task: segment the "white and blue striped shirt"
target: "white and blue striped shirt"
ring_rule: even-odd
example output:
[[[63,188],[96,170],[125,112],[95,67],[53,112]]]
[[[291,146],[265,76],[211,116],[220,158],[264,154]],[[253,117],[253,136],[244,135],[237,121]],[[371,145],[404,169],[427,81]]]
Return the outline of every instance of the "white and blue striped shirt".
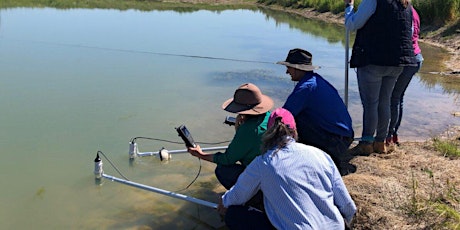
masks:
[[[274,153],[272,149],[264,154],[255,158],[239,177],[237,183],[223,195],[222,200],[225,207],[233,205],[242,205],[247,201],[260,189],[263,193],[266,213],[272,225],[279,229],[344,229],[344,217],[349,223],[356,211],[356,207],[347,190],[338,170],[329,155],[317,148],[298,143],[292,140],[286,147]]]

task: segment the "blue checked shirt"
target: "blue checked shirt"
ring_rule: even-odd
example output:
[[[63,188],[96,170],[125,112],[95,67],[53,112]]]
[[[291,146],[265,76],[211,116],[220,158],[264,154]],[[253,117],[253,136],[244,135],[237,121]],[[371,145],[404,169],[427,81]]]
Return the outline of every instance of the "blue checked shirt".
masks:
[[[240,176],[236,184],[222,196],[223,204],[227,208],[232,205],[242,205],[252,197],[260,189],[263,193],[266,213],[272,225],[278,229],[344,229],[344,219],[350,222],[356,211],[356,207],[347,190],[338,170],[329,156],[318,148],[301,144],[292,140],[287,146],[277,152],[271,150],[260,156],[256,157]]]

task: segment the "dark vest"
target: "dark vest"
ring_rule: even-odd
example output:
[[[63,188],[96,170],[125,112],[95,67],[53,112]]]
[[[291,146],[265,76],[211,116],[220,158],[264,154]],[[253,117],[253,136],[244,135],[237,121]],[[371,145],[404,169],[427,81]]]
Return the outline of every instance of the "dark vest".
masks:
[[[411,39],[412,35],[412,13],[410,5],[406,8],[397,0],[377,0],[376,12],[370,17],[363,27],[358,30],[356,36],[352,51],[350,63],[350,68],[363,67],[370,64],[382,66],[407,66],[416,65],[416,61],[414,57],[414,53]]]

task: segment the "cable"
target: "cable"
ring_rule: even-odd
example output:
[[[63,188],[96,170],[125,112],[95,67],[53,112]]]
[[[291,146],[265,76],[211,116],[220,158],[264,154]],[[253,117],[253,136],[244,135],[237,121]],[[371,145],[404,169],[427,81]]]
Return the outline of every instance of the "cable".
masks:
[[[254,63],[271,64],[275,64],[274,62],[262,61],[248,60],[229,58],[219,57],[203,56],[195,55],[179,54],[167,53],[148,51],[128,49],[114,48],[103,47],[78,44],[62,43],[42,41],[31,40],[15,39],[9,39],[13,41],[26,42],[31,42],[44,44],[58,46],[74,47],[81,48],[93,49],[113,51],[120,52],[134,53],[153,54],[153,55],[172,56],[194,58],[208,59],[217,60],[229,61],[242,62]]]
[[[176,193],[182,191],[187,190],[198,178],[201,173],[202,165],[201,160],[202,159],[198,158],[199,164],[199,169],[196,176],[195,177],[185,188],[175,191]],[[97,153],[100,153],[110,164],[119,174],[121,177],[128,181],[130,181],[130,179],[129,179],[125,176],[121,172],[110,160],[102,151],[98,151]]]
[[[137,53],[151,54],[155,55],[170,56],[207,59],[228,61],[243,62],[251,63],[272,64],[276,64],[275,62],[248,60],[229,58],[220,57],[204,56],[196,55],[178,54],[157,52],[151,51],[147,51],[127,49],[114,48],[102,47],[86,45],[78,44],[62,43],[58,43],[43,41],[26,40],[16,39],[9,39],[13,41],[24,42],[29,42],[40,43],[49,45],[62,46],[82,48],[104,50],[120,52]],[[460,74],[460,71],[442,72],[419,72],[418,73],[426,74],[441,75],[456,75]],[[333,66],[321,65],[321,68],[330,68],[339,69],[343,67]],[[1,38],[5,40],[7,39]]]
[[[198,158],[199,162],[199,168],[198,172],[196,176],[191,182],[191,183],[184,188],[176,191],[174,192],[180,192],[188,189],[198,178],[201,172],[202,167],[201,160],[202,159]]]
[[[155,138],[147,137],[135,137],[131,139],[131,142],[133,142],[137,139],[143,139],[159,141],[171,143],[178,144],[185,144],[182,142],[180,142],[168,140]],[[201,144],[216,145],[230,142],[230,140],[226,141],[216,142],[196,142],[194,143]]]
[[[126,180],[131,181],[126,177],[121,173],[121,172],[110,160],[102,151],[99,151],[96,153],[100,153],[112,166],[120,175],[122,177]]]

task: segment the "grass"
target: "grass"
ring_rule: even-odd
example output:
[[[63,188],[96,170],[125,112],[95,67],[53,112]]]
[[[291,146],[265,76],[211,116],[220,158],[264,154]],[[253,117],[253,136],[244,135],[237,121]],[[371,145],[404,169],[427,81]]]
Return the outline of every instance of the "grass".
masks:
[[[0,8],[27,7],[50,7],[63,9],[76,8],[107,8],[124,10],[128,9],[149,10],[173,9],[180,10],[187,12],[200,9],[218,10],[230,7],[237,8],[247,7],[255,2],[268,5],[276,4],[284,7],[301,8],[313,8],[320,12],[331,12],[337,14],[342,13],[344,9],[344,5],[343,1],[333,0],[253,0],[239,1],[237,4],[229,2],[228,4],[223,3],[215,4],[198,4],[176,1],[170,1],[166,2],[159,0],[2,0],[0,3]],[[433,24],[437,25],[460,20],[460,0],[413,0],[413,4],[421,16],[422,24]],[[355,7],[359,5],[362,0],[355,0]]]
[[[454,143],[450,141],[443,141],[437,138],[433,138],[433,145],[437,151],[444,155],[445,157],[454,158],[460,158],[460,150],[455,143]]]
[[[412,193],[408,202],[400,207],[406,214],[413,218],[418,224],[422,223],[426,229],[449,229],[460,230],[460,213],[454,208],[460,206],[460,192],[456,189],[456,185],[452,184],[447,180],[445,184],[441,185],[435,181],[432,170],[424,170],[428,174],[432,191],[428,194],[422,194],[422,190],[419,186],[419,182],[415,179],[414,172],[412,172],[412,186],[411,184]]]
[[[243,2],[236,4],[228,3],[230,4],[213,4],[201,3],[197,4],[177,1],[171,1],[165,2],[158,0],[0,0],[0,9],[5,8],[25,7],[40,8],[48,7],[60,9],[87,8],[85,9],[115,9],[122,10],[135,9],[143,11],[160,10],[173,10],[179,12],[192,12],[204,9],[208,10],[219,11],[230,9],[250,9],[256,7],[243,1]]]
[[[413,0],[413,5],[418,11],[420,15],[422,22],[431,22],[437,24],[442,24],[444,23],[458,20],[460,17],[460,0]]]
[[[460,0],[413,0],[412,3],[420,15],[422,24],[433,24],[437,25],[460,20]],[[285,7],[302,8],[313,8],[320,12],[327,12],[340,13],[344,11],[344,5],[343,1],[331,0],[258,0],[259,3],[280,5]],[[354,7],[358,7],[362,0],[354,0]]]

